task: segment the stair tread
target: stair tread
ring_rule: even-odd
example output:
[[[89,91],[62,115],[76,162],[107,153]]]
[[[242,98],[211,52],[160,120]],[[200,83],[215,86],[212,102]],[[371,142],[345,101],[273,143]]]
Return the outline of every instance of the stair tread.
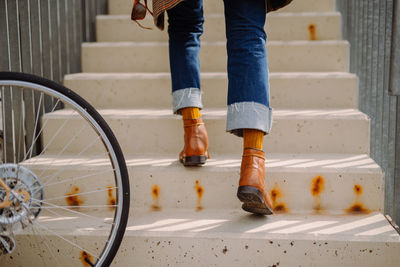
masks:
[[[82,70],[85,72],[130,72],[134,71],[149,72],[165,72],[169,70],[170,66],[168,63],[168,42],[164,41],[148,42],[108,42],[86,43],[82,43]],[[348,65],[349,42],[338,40],[334,41],[328,40],[326,41],[270,41],[266,45],[269,54],[268,58],[271,71],[289,72],[310,71],[320,72],[327,71],[348,71],[349,63]],[[216,42],[202,42],[202,48],[199,53],[201,63],[201,71],[226,71],[226,41]],[[320,60],[312,60],[317,56]]]
[[[369,155],[363,154],[300,154],[270,153],[266,152],[266,166],[269,172],[304,172],[336,172],[340,170],[342,172],[371,173],[382,174],[381,169]],[[109,167],[109,163],[106,156],[94,155],[87,154],[78,156],[68,155],[60,155],[49,153],[35,158],[34,165],[45,165],[51,162],[53,167],[57,168],[61,165],[73,165],[77,168],[94,168]],[[182,170],[182,165],[178,162],[177,155],[171,154],[160,155],[150,154],[144,155],[124,154],[127,167],[141,168],[163,168],[178,169]],[[229,171],[240,168],[241,154],[215,154],[209,159],[204,167],[191,169],[191,171],[200,172]],[[29,160],[25,164],[31,164]]]
[[[340,12],[326,12],[322,13],[314,12],[306,12],[304,13],[283,13],[269,14],[264,28],[268,36],[268,40],[336,40],[341,39],[340,28]],[[100,15],[96,16],[96,34],[98,41],[139,41],[143,40],[154,41],[168,40],[168,35],[167,31],[159,31],[157,28],[152,31],[145,31],[133,22],[128,15]],[[205,14],[204,32],[202,36],[202,41],[220,41],[225,40],[225,19],[222,13]],[[144,19],[143,24],[153,28],[153,18],[149,16]],[[117,26],[120,31],[114,31]],[[310,26],[313,26],[310,31]]]
[[[192,233],[197,233],[197,237],[202,236],[213,235],[218,236],[222,234],[236,235],[237,238],[258,238],[267,239],[271,237],[278,239],[289,239],[340,240],[352,236],[354,241],[368,240],[382,242],[400,242],[399,235],[381,213],[374,213],[367,215],[351,215],[347,216],[323,215],[313,215],[309,216],[299,215],[278,215],[263,217],[248,216],[249,214],[240,210],[230,210],[226,211],[216,210],[205,210],[198,212],[183,210],[171,210],[159,212],[152,212],[147,210],[139,211],[133,210],[131,218],[133,218],[128,224],[127,231],[128,236],[131,231],[139,231],[144,234],[147,232],[156,232],[161,235],[173,235],[177,234],[186,235]],[[162,226],[162,221],[168,219],[181,219],[185,221]]]
[[[84,72],[80,73],[68,74],[64,76],[64,80],[81,79],[96,79],[100,80],[111,79],[130,79],[134,78],[141,79],[167,78],[171,77],[169,72],[157,72],[149,73],[145,72],[119,73],[118,72],[114,73],[113,72],[107,73],[96,73]],[[277,78],[301,78],[305,79],[310,78],[353,78],[357,75],[347,72],[270,72],[269,75],[270,79]],[[201,79],[223,78],[227,78],[226,72],[201,72]]]
[[[131,266],[133,261],[139,266],[290,266],[397,266],[400,259],[400,236],[381,213],[374,213],[366,215],[331,216],[319,215],[306,216],[302,215],[278,215],[263,217],[250,215],[240,209],[230,210],[203,210],[197,213],[191,210],[177,209],[157,211],[131,209],[128,223],[120,249],[112,265],[117,266]],[[89,218],[74,220],[77,216],[66,212],[62,219],[43,215],[38,219],[42,226],[50,225],[59,234],[64,234],[68,239],[70,235],[77,240],[91,240],[87,247],[96,249],[96,242],[102,242],[107,232],[93,228],[93,221]],[[36,248],[30,241],[39,232],[27,231],[17,235],[18,240],[31,251]],[[70,250],[61,247],[66,255],[65,260],[71,260]],[[46,234],[46,238],[51,240],[56,237]],[[22,257],[13,257],[16,261]]]
[[[275,241],[284,240],[292,240],[293,242],[301,240],[326,241],[373,242],[400,243],[400,236],[393,227],[381,213],[372,213],[365,215],[304,215],[282,214],[264,217],[251,215],[241,210],[227,210],[205,209],[198,212],[186,209],[164,209],[160,211],[153,211],[146,209],[131,209],[125,236],[135,236],[166,237],[229,238],[245,240],[259,239]],[[76,235],[99,235],[102,231],[85,230],[86,226],[93,225],[91,218],[81,217],[75,213],[72,217],[68,210],[61,213],[66,216],[60,221],[53,220],[55,216],[49,213],[43,214],[39,219],[39,223],[51,225],[57,232],[62,231]],[[79,224],[72,222],[78,218]]]
[[[265,147],[269,147],[269,152],[282,153],[342,153],[369,154],[369,126],[370,120],[367,115],[356,109],[273,109],[273,131],[264,141]],[[170,154],[176,152],[181,146],[183,131],[181,130],[182,124],[180,116],[172,114],[171,109],[102,109],[98,110],[113,130],[125,153],[138,151],[134,153],[153,153]],[[202,115],[207,126],[208,135],[212,136],[210,148],[210,153],[239,153],[241,146],[241,139],[226,133],[226,108],[203,109]],[[50,121],[44,133],[43,140],[45,145],[61,126],[63,121],[68,120],[69,130],[78,131],[84,126],[82,118],[77,112],[65,109],[44,115],[44,119]],[[80,150],[82,145],[94,137],[94,132],[84,131],[88,133],[83,135],[68,148],[68,152]],[[50,145],[49,150],[54,151],[62,149],[62,141]],[[68,137],[68,133],[62,133],[57,136],[61,141]],[[90,151],[100,151],[100,144],[90,147]],[[155,145],[147,146],[148,142]],[[139,128],[144,131],[134,131]]]
[[[325,12],[335,10],[335,0],[307,0],[309,1],[302,0],[299,1],[294,1],[289,5],[273,13],[290,12],[308,12],[312,11],[319,12]],[[109,12],[113,14],[129,14],[131,10],[132,6],[132,1],[128,0],[113,0],[109,2]],[[212,13],[224,13],[224,6],[222,1],[209,0],[203,2],[204,11],[205,15]]]
[[[340,15],[340,12],[335,11],[317,12],[311,11],[307,11],[309,12],[278,12],[270,13],[269,12],[268,17],[285,17],[289,16],[294,17],[315,16],[313,17],[332,16],[336,16]],[[101,14],[96,16],[97,19],[126,19],[131,20],[131,19],[130,15],[126,14]],[[225,18],[224,14],[220,13],[205,13],[204,15],[205,19],[210,18]],[[153,19],[151,16],[147,16],[144,20],[153,21]]]
[[[308,110],[304,109],[273,109],[274,119],[285,120],[308,120],[312,119],[321,120],[321,119],[328,120],[334,120],[338,119],[349,120],[368,120],[368,116],[357,109],[312,109]],[[106,119],[118,118],[141,119],[158,119],[162,118],[169,119],[181,119],[181,117],[173,114],[172,113],[171,109],[154,109],[101,109],[97,111]],[[204,120],[218,120],[226,118],[226,108],[211,108],[209,109],[204,109],[202,113]],[[63,109],[45,115],[45,117],[54,119],[57,118],[65,118],[66,116],[81,117],[78,113],[69,109]]]
[[[147,47],[152,46],[156,47],[159,46],[163,46],[168,47],[168,41],[122,41],[120,42],[88,42],[82,43],[82,47],[130,47],[128,46],[135,47],[139,47],[143,46]],[[280,45],[284,44],[291,45],[311,45],[309,46],[318,45],[330,45],[334,44],[349,45],[348,41],[344,40],[315,40],[311,41],[305,40],[291,40],[287,41],[277,40],[272,40],[267,42],[267,46]],[[219,46],[226,46],[226,41],[202,41],[202,46],[216,45]]]
[[[266,184],[271,193],[276,192],[273,201],[273,207],[282,212],[294,214],[346,214],[354,212],[355,207],[362,207],[360,213],[382,211],[382,172],[378,165],[367,155],[343,154],[284,154],[266,153]],[[190,208],[194,209],[199,206],[206,208],[219,209],[227,209],[240,208],[241,204],[236,197],[237,185],[241,161],[241,153],[234,154],[212,154],[212,158],[201,168],[184,168],[178,160],[178,149],[176,154],[157,155],[153,154],[125,154],[125,159],[130,176],[130,184],[132,196],[132,206],[141,208],[150,207],[156,205],[161,208]],[[50,173],[61,171],[63,179],[77,176],[81,171],[85,173],[101,173],[91,178],[80,181],[79,187],[85,190],[97,179],[109,179],[106,172],[104,177],[100,174],[111,168],[107,156],[94,155],[75,156],[46,153],[24,164],[37,173],[41,173],[43,168]],[[317,196],[313,195],[317,180],[324,184]],[[156,184],[161,192],[155,204],[153,189]],[[201,186],[203,194],[199,196],[196,192],[196,186]],[[53,188],[54,192],[65,192],[64,187]]]

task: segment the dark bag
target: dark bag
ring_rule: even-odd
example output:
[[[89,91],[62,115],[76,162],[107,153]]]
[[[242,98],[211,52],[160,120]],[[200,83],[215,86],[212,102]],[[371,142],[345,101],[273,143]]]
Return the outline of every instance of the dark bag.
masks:
[[[266,0],[267,4],[267,13],[273,11],[275,11],[286,6],[292,2],[294,0]]]
[[[133,6],[131,14],[131,20],[135,21],[141,28],[147,29],[151,29],[152,28],[145,27],[140,24],[137,20],[142,20],[145,18],[147,11],[152,15],[153,15],[152,11],[150,11],[149,7],[148,9],[147,0],[144,0],[145,4],[140,3],[140,0],[134,0]]]

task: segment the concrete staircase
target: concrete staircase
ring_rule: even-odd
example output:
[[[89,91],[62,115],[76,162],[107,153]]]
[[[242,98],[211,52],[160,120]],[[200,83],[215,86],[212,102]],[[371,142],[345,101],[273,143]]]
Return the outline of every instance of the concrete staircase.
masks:
[[[275,111],[272,133],[265,138],[264,145],[267,157],[267,185],[271,192],[276,215],[265,217],[249,215],[240,209],[241,204],[236,197],[242,146],[242,140],[225,132],[226,94],[227,86],[223,10],[222,0],[204,0],[206,21],[200,57],[203,83],[204,118],[209,135],[211,158],[203,168],[184,168],[176,161],[184,140],[180,117],[172,116],[171,105],[167,34],[156,29],[149,31],[141,29],[128,18],[132,0],[109,0],[110,15],[97,16],[97,43],[83,43],[82,60],[83,73],[65,76],[65,85],[80,94],[99,110],[113,129],[125,155],[130,175],[131,191],[131,217],[122,246],[114,262],[115,266],[289,266],[398,266],[400,259],[400,236],[383,215],[384,175],[379,167],[369,156],[369,118],[357,109],[358,87],[357,77],[349,72],[349,43],[340,39],[340,14],[335,11],[335,0],[297,0],[281,11],[268,15],[267,24],[271,90],[271,104]],[[71,115],[65,110],[46,115],[50,121],[44,135],[44,142]],[[89,167],[88,156],[73,159],[77,166],[71,172]],[[68,148],[71,155],[92,137],[87,136]],[[78,118],[71,118],[71,131],[81,128]],[[55,143],[49,147],[48,159],[61,148]],[[149,16],[142,24],[152,27],[152,21]],[[93,147],[88,153],[95,153],[97,148]],[[70,161],[60,159],[59,165]],[[99,162],[95,167],[101,169]]]

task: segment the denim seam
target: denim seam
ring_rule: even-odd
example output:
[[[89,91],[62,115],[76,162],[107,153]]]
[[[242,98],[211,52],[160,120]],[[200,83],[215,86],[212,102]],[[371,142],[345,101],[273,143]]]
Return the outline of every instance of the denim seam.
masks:
[[[263,131],[266,134],[270,133],[272,126],[272,108],[266,106],[262,104],[255,102],[238,102],[232,104],[228,106],[227,115],[227,120],[226,131],[241,137],[243,134],[243,129],[247,128],[250,129],[255,129]]]
[[[197,107],[201,109],[203,108],[202,101],[202,91],[198,88],[183,88],[185,89],[181,89],[173,91],[172,95],[173,113],[175,114],[179,114],[179,110],[186,107]]]

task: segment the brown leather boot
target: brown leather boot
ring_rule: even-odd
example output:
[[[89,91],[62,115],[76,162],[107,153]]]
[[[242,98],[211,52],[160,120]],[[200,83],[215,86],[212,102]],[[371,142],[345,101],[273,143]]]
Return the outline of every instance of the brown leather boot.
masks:
[[[237,195],[241,202],[243,202],[242,208],[246,211],[253,213],[265,215],[273,214],[272,203],[267,191],[265,183],[265,159],[264,152],[257,149],[245,148],[243,154],[241,166],[239,186]]]
[[[184,166],[196,166],[203,165],[206,161],[209,156],[208,153],[208,137],[206,129],[201,117],[196,119],[184,119],[184,147],[182,151],[179,156],[180,162],[182,162]]]

